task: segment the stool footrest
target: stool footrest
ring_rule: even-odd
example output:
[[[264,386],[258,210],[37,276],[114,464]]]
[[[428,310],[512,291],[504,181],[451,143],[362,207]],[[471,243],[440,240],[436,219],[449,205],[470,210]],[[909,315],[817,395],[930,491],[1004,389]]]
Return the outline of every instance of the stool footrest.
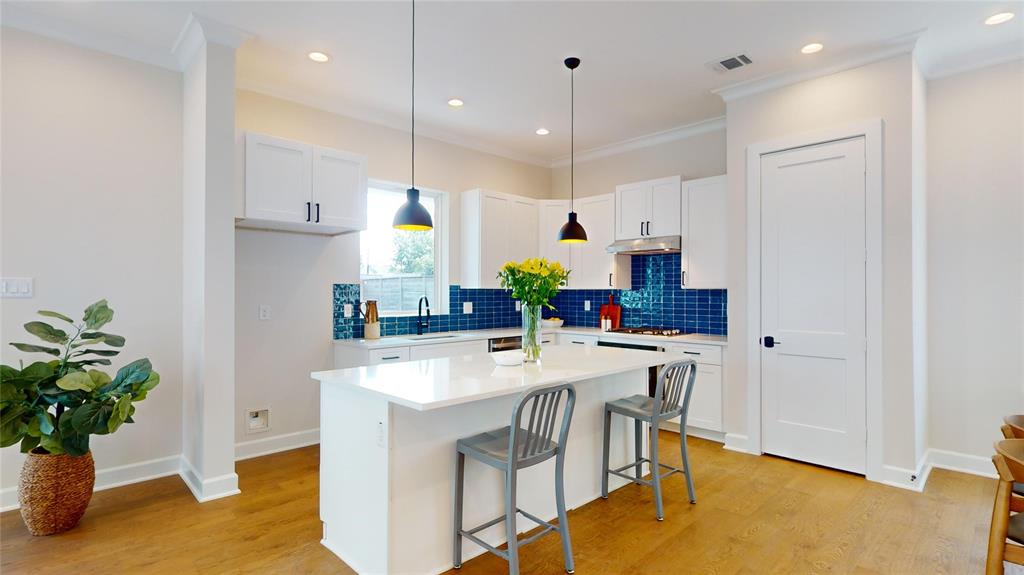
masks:
[[[475,533],[504,521],[506,516],[502,515],[469,530],[460,530],[459,533],[484,548],[508,560],[507,552],[499,550],[475,536]],[[556,531],[558,526],[543,520],[532,514],[521,509],[517,508],[517,512],[538,525],[544,527],[541,531],[527,538],[518,541],[518,545],[525,545],[552,531]]]
[[[630,481],[634,483],[648,486],[652,486],[652,481],[635,477],[635,475],[627,475],[624,471],[645,463],[651,464],[652,462],[646,458],[641,458],[635,461],[614,469],[609,469],[607,472]],[[659,462],[657,466],[670,470],[665,473],[659,475],[659,479],[664,479],[675,473],[681,473],[685,474],[684,470]]]
[[[461,534],[468,539],[492,553],[508,561],[508,552],[500,550],[485,542],[476,536],[462,530]]]

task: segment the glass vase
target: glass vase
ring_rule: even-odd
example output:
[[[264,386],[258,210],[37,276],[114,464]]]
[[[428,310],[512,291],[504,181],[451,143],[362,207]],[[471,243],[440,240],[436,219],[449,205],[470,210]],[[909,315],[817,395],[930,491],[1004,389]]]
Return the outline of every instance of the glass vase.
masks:
[[[524,305],[522,307],[522,326],[523,330],[522,339],[522,349],[525,362],[535,363],[540,361],[541,355],[541,322],[542,314],[540,305]]]

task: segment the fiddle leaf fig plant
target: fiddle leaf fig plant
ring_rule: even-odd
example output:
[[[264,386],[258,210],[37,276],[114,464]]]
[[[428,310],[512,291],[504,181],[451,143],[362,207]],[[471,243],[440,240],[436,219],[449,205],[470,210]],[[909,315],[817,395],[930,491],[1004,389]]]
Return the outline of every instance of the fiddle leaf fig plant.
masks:
[[[17,368],[0,364],[0,448],[20,443],[21,452],[40,450],[52,454],[84,455],[89,449],[89,436],[113,433],[125,423],[133,423],[134,403],[145,399],[148,393],[159,384],[160,378],[147,358],[136,360],[120,368],[113,378],[93,366],[109,366],[125,344],[125,337],[99,331],[112,320],[114,313],[105,299],[86,307],[81,323],[55,311],[38,311],[39,316],[64,322],[58,327],[43,321],[30,321],[23,326],[44,344],[10,343],[21,352],[45,354],[53,358]]]

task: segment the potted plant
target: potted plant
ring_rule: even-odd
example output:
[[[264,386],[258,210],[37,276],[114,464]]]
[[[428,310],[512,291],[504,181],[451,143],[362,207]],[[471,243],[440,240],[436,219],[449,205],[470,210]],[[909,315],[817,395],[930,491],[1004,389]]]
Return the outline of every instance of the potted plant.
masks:
[[[94,463],[89,447],[90,436],[114,433],[123,423],[133,423],[134,403],[142,400],[161,380],[148,359],[138,359],[121,368],[113,378],[94,367],[111,365],[111,357],[118,355],[125,342],[123,337],[98,330],[112,320],[114,311],[102,299],[86,308],[81,324],[58,312],[38,311],[39,315],[69,324],[70,328],[60,329],[42,321],[25,323],[25,329],[48,345],[12,343],[19,351],[45,354],[55,358],[17,367],[0,364],[0,446],[5,447],[20,443],[21,452],[28,454],[21,472],[18,491],[21,515],[30,532],[35,535],[49,535],[72,529],[81,518],[91,498],[95,477]]]
[[[560,287],[566,286],[569,273],[557,262],[550,262],[544,258],[531,258],[519,263],[511,261],[504,264],[498,275],[502,288],[511,290],[511,297],[521,302],[523,332],[522,347],[525,362],[536,362],[540,360],[541,352],[541,332],[540,327],[542,308],[556,309],[549,302],[558,292]]]

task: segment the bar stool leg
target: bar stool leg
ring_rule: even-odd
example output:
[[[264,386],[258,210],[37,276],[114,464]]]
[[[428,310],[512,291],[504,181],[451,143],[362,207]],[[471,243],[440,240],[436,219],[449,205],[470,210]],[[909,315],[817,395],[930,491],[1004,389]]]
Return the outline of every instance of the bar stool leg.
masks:
[[[635,471],[635,476],[638,480],[642,478],[642,462],[640,461],[642,457],[642,424],[639,419],[635,419],[634,424],[635,432],[634,436],[635,442],[635,458],[636,462]]]
[[[612,412],[605,408],[604,415],[603,440],[603,457],[601,495],[603,499],[607,499],[608,495],[610,436]]]
[[[688,491],[690,503],[696,503],[694,486],[691,474],[688,457],[687,436],[684,429],[681,429],[680,437],[681,455]]]
[[[656,425],[651,427],[651,433],[650,454],[652,482],[655,498],[657,517],[657,521],[662,521],[664,518],[660,480],[660,470],[658,452],[659,454],[658,441],[658,429]]]
[[[566,510],[564,496],[564,462],[563,447],[559,445],[559,452],[556,459],[555,479],[556,483],[555,489],[556,499],[556,505],[558,512],[559,531],[562,542],[566,573],[574,574],[574,565]]]
[[[507,469],[506,474],[505,488],[506,510],[506,517],[507,547],[509,570],[510,575],[519,575],[518,549],[517,533],[516,522],[517,511],[516,502],[516,469]]]
[[[457,452],[456,462],[454,507],[453,563],[455,569],[461,568],[462,545],[462,536],[461,534],[463,519],[464,479],[465,463],[465,454],[461,452]]]

